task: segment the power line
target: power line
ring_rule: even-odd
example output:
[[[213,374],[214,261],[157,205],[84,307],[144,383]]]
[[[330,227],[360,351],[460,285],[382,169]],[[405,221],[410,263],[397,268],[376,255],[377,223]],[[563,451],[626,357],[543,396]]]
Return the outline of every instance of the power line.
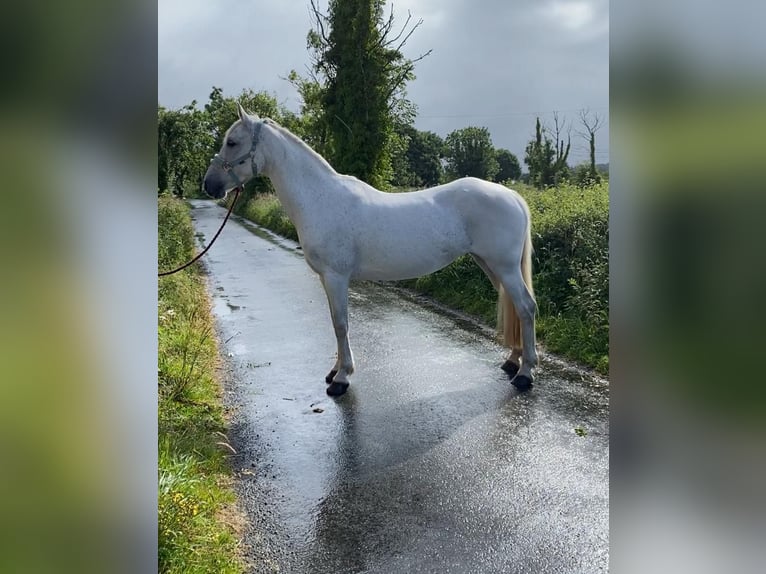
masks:
[[[424,115],[418,114],[418,118],[428,119],[465,118],[497,118],[519,116],[542,116],[557,113],[570,113],[579,112],[583,110],[598,111],[608,110],[608,107],[583,107],[583,108],[563,110],[535,111],[508,112],[496,114],[455,114],[433,115]]]

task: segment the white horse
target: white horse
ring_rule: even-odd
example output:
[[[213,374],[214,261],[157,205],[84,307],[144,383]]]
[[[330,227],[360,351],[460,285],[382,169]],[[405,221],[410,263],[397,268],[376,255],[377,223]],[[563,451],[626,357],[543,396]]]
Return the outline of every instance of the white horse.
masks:
[[[327,296],[337,342],[337,361],[326,378],[328,395],[337,396],[346,392],[355,365],[348,337],[348,289],[350,280],[394,280],[414,278],[439,270],[463,254],[471,254],[498,291],[498,328],[511,351],[502,368],[513,377],[512,384],[524,391],[533,383],[533,369],[537,364],[535,333],[536,303],[532,292],[530,216],[528,206],[518,193],[503,186],[474,178],[464,178],[422,191],[406,193],[383,193],[354,177],[337,173],[328,162],[292,133],[271,120],[250,116],[239,106],[239,119],[228,129],[221,149],[211,162],[202,187],[209,196],[219,199],[260,173],[270,178],[285,212],[295,225],[307,264],[318,274]]]

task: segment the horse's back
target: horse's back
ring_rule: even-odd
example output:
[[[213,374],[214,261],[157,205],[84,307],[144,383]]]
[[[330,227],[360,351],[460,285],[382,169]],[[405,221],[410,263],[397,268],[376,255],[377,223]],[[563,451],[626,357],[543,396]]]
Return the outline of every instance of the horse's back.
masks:
[[[524,224],[528,213],[528,209],[524,200],[517,192],[500,184],[471,177],[466,177],[432,189],[434,193],[434,202],[439,205],[444,205],[456,211],[464,222],[469,233],[477,229],[490,228],[497,226],[515,226]]]
[[[484,252],[496,244],[512,241],[508,228],[523,230],[523,210],[519,205],[516,193],[500,185],[473,178],[464,178],[443,185],[416,192],[402,193],[384,193],[365,185],[356,189],[358,212],[352,224],[358,250],[358,277],[370,279],[400,279],[420,276],[434,271],[448,264],[458,256],[477,251]]]
[[[412,229],[419,229],[422,233],[440,236],[448,235],[454,240],[464,237],[470,242],[487,233],[501,233],[506,229],[512,233],[526,230],[529,212],[526,202],[517,192],[500,184],[471,177],[465,177],[448,183],[423,190],[403,193],[389,193],[381,192],[365,184],[358,192],[360,209],[359,219],[367,230],[378,229],[384,234],[392,232],[407,236]]]

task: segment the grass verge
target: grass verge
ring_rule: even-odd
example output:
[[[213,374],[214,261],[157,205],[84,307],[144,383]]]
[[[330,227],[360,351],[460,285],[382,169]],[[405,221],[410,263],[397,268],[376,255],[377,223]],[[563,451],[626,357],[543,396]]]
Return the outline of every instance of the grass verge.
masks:
[[[234,498],[229,469],[224,451],[226,445],[225,426],[216,373],[218,350],[204,281],[196,264],[182,272],[158,279],[158,369],[159,391],[158,417],[159,451],[158,533],[159,573],[241,573],[244,569],[237,552],[238,544],[232,518]],[[173,268],[192,258],[194,250],[193,230],[187,206],[182,200],[162,195],[158,201],[159,250],[159,269]]]

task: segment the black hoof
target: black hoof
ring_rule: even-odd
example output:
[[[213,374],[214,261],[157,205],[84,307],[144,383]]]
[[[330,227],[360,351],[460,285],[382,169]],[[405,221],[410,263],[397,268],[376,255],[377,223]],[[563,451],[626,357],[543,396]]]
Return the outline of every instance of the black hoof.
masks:
[[[344,394],[349,386],[349,382],[333,382],[327,387],[326,391],[327,395],[336,397]]]
[[[329,384],[332,383],[333,379],[337,373],[337,371],[335,370],[331,370],[327,376],[325,378],[325,382]]]
[[[527,390],[531,387],[533,383],[531,378],[524,375],[518,375],[513,378],[511,382],[515,387],[521,391]]]
[[[510,377],[514,377],[518,373],[519,369],[519,365],[513,362],[510,359],[505,361],[501,367],[501,369],[505,371]]]

